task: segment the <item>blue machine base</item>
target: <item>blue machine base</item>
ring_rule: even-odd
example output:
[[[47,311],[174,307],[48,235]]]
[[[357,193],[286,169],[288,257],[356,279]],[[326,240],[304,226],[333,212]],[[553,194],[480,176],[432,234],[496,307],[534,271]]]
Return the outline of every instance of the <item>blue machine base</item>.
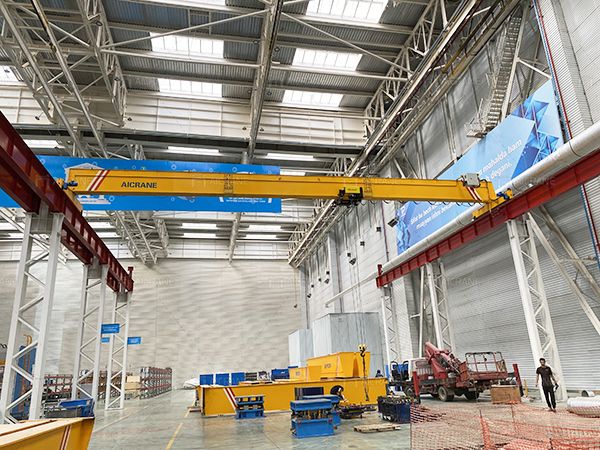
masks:
[[[260,409],[253,409],[255,410],[249,409],[251,410],[240,410],[236,411],[236,419],[248,419],[255,418],[264,417],[264,410]]]
[[[292,419],[292,431],[296,438],[305,438],[314,437],[329,436],[334,434],[334,426],[331,417],[322,419],[302,420]]]

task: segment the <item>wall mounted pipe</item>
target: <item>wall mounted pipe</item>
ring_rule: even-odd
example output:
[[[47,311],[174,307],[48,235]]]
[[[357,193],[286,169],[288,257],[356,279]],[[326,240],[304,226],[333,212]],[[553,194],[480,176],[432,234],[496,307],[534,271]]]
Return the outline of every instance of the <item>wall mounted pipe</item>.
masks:
[[[600,148],[600,121],[591,126],[568,142],[564,144],[547,157],[506,184],[496,189],[498,193],[510,189],[516,195],[544,181],[561,170],[571,165],[580,159],[592,153]],[[387,272],[444,239],[461,228],[471,223],[473,212],[480,208],[477,204],[464,212],[444,226],[382,266],[383,273]]]
[[[579,397],[568,399],[567,404],[567,410],[572,413],[582,416],[589,417],[600,417],[600,397]]]

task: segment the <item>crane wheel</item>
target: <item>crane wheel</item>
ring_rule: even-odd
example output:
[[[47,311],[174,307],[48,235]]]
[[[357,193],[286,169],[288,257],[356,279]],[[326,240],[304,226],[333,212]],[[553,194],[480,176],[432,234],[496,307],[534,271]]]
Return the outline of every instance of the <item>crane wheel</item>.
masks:
[[[440,386],[438,389],[438,395],[440,400],[446,402],[450,402],[454,400],[454,391],[444,386]]]

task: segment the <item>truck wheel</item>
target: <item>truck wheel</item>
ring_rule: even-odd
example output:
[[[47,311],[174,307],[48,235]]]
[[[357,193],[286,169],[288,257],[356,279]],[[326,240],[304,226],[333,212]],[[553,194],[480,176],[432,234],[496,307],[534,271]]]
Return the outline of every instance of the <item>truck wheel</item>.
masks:
[[[438,395],[440,400],[446,402],[450,402],[454,400],[454,392],[444,386],[440,386],[438,389]]]
[[[479,393],[475,391],[468,391],[464,394],[467,399],[472,401],[477,399],[479,397]]]
[[[410,398],[414,398],[414,388],[411,386],[407,386],[404,390],[405,395]]]

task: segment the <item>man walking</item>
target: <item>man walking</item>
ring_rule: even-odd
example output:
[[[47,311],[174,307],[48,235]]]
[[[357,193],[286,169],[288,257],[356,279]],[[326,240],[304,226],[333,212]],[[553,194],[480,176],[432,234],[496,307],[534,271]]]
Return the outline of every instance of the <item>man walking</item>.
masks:
[[[543,390],[548,407],[550,411],[556,412],[555,388],[555,384],[558,385],[558,384],[551,368],[546,365],[546,361],[544,358],[540,358],[540,367],[537,368],[536,373],[536,385],[540,386],[539,385],[540,379],[541,376]]]

